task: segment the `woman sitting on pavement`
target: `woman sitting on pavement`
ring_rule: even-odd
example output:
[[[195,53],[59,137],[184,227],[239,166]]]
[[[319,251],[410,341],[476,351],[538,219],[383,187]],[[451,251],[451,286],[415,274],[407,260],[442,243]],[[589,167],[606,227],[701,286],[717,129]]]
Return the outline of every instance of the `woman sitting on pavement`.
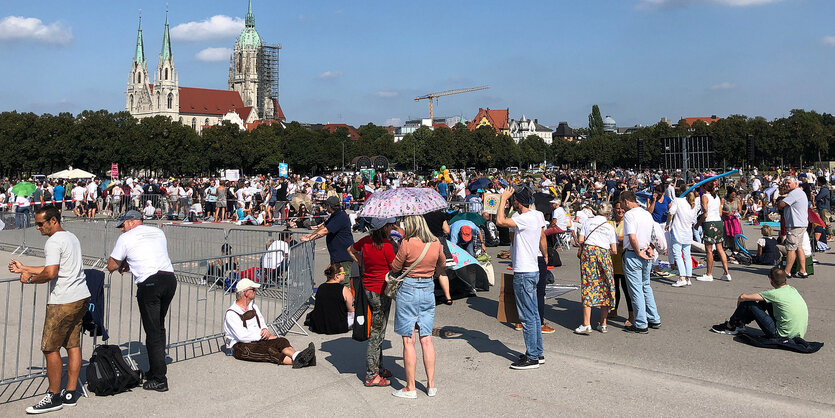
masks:
[[[353,297],[349,288],[344,286],[342,282],[346,272],[340,264],[332,264],[324,271],[327,281],[319,286],[316,293],[314,308],[309,317],[309,326],[311,331],[322,334],[338,334],[347,332],[353,322],[354,316]]]
[[[415,343],[418,336],[421,344],[425,369],[428,381],[426,385],[428,396],[435,396],[437,392],[434,380],[435,354],[432,336],[435,308],[434,282],[432,277],[437,277],[444,273],[446,260],[440,242],[429,230],[423,216],[412,216],[404,217],[405,233],[399,250],[392,265],[392,273],[397,274],[415,264],[403,282],[396,295],[395,332],[403,338],[404,367],[406,375],[406,383],[403,388],[392,393],[396,397],[413,399],[417,397],[415,385],[416,356]],[[416,263],[427,246],[428,248],[420,263]]]
[[[362,266],[364,291],[371,313],[371,329],[366,352],[366,367],[365,386],[369,387],[378,386],[388,386],[391,372],[383,367],[382,343],[384,339],[391,307],[391,299],[383,293],[386,275],[391,269],[391,265],[395,258],[395,250],[390,238],[391,231],[395,226],[396,218],[370,218],[371,233],[348,248],[348,252],[356,263]]]
[[[607,317],[609,309],[614,305],[614,281],[611,254],[617,254],[617,239],[614,227],[607,221],[612,212],[612,207],[611,203],[603,202],[598,211],[598,215],[588,219],[578,233],[578,242],[581,246],[580,253],[580,271],[582,287],[582,294],[583,316],[581,325],[573,331],[577,334],[590,334],[592,329],[590,324],[592,307],[599,306],[601,310],[600,324],[595,328],[602,333],[607,333]]]

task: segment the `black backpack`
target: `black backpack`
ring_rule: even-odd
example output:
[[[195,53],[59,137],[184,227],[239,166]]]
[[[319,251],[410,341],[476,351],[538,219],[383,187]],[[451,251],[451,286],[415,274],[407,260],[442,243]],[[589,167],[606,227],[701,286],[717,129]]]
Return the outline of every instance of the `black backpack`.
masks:
[[[141,373],[126,362],[119,347],[115,345],[102,345],[95,348],[86,370],[86,374],[88,389],[98,396],[105,396],[112,395],[124,392],[139,385],[142,379]]]

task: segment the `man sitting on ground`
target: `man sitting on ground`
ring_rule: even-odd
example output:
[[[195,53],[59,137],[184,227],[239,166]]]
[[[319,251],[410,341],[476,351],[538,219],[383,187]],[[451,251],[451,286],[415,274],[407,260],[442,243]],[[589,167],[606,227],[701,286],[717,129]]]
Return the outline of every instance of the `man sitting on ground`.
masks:
[[[756,321],[766,338],[804,338],[808,323],[808,309],[804,300],[795,288],[786,284],[787,275],[785,271],[776,267],[771,269],[768,276],[773,289],[754,294],[743,294],[739,296],[737,308],[729,320],[721,324],[715,325],[710,330],[714,332],[724,334],[737,335],[749,322]]]
[[[263,316],[254,301],[257,289],[260,285],[248,279],[238,281],[236,288],[236,300],[226,312],[225,316],[224,331],[227,344],[227,348],[231,349],[235,359],[259,362],[269,362],[281,365],[292,365],[294,369],[316,365],[315,350],[312,342],[305,350],[297,351],[292,347],[286,338],[278,337],[271,333]]]

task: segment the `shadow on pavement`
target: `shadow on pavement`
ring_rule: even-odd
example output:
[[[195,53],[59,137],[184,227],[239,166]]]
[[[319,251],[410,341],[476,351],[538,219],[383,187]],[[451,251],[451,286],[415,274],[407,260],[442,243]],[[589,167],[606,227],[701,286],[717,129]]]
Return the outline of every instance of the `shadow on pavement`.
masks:
[[[367,342],[357,342],[350,337],[346,336],[337,339],[322,342],[319,352],[329,353],[324,359],[333,365],[340,374],[353,374],[362,381],[364,381],[366,372],[366,360]],[[392,372],[393,378],[401,379],[405,378],[405,372],[402,366],[398,365],[395,361],[401,358],[401,350],[394,351],[392,342],[387,339],[382,342],[383,360],[383,367],[388,369]],[[402,338],[387,329],[387,334],[391,333],[393,338]],[[420,355],[417,362],[421,364]],[[397,388],[393,383],[392,387]]]
[[[481,353],[491,353],[511,361],[516,361],[521,353],[512,350],[499,340],[492,339],[486,334],[478,330],[472,330],[454,326],[446,326],[439,329],[433,330],[433,335],[437,335],[443,339],[463,339],[477,351]]]

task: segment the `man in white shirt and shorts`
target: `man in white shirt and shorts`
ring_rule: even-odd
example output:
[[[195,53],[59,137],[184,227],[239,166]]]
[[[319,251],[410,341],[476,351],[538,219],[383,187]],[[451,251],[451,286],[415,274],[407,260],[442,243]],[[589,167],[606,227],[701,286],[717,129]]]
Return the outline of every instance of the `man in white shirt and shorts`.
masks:
[[[83,316],[87,311],[90,296],[83,267],[80,243],[75,235],[63,229],[60,223],[61,215],[56,206],[45,206],[35,212],[35,225],[42,235],[49,236],[44,248],[45,260],[44,266],[26,266],[13,258],[9,265],[9,272],[20,274],[20,281],[25,284],[49,283],[50,290],[44,324],[41,349],[46,358],[47,377],[49,384],[47,395],[37,404],[25,410],[30,414],[38,414],[62,409],[64,405],[74,407],[80,395],[76,391],[82,360],[80,337]],[[61,346],[67,350],[68,362],[68,376],[66,389],[59,394],[62,377],[63,365],[60,350]]]
[[[165,349],[166,340],[165,317],[176,290],[177,284],[167,249],[166,237],[161,229],[143,225],[142,214],[135,210],[130,210],[120,218],[118,226],[123,232],[117,241],[107,263],[108,270],[112,272],[117,270],[121,273],[132,271],[137,288],[136,296],[143,325],[146,335],[146,346],[150,366],[143,389],[163,392],[169,390],[166,376]]]

